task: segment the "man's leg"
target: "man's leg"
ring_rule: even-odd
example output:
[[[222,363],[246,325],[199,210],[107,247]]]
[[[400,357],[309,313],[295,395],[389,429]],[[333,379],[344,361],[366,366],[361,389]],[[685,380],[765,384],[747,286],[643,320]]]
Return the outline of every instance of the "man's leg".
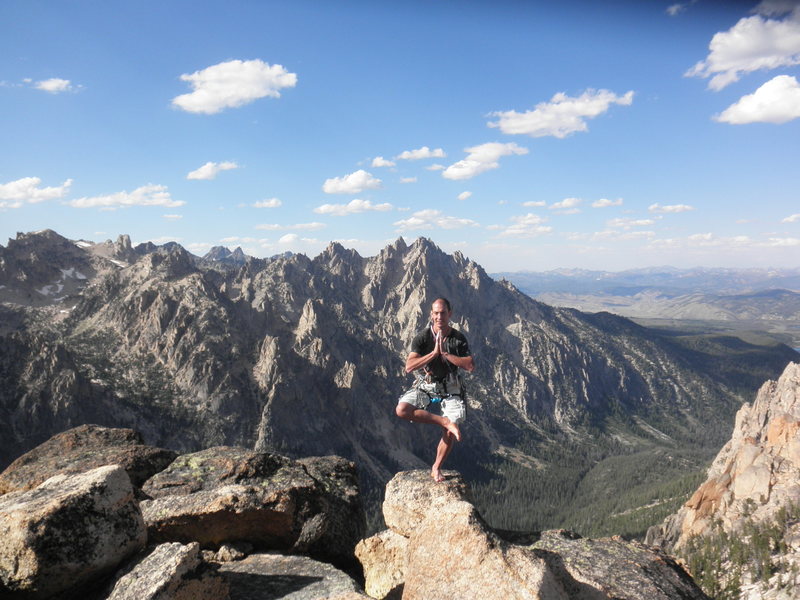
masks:
[[[438,425],[454,436],[456,440],[460,441],[461,437],[460,431],[457,425],[448,418],[440,416],[422,409],[418,408],[411,404],[402,401],[397,404],[396,411],[397,416],[405,420],[422,423],[425,423]]]
[[[444,481],[444,477],[441,473],[441,466],[449,454],[455,438],[449,431],[443,431],[441,439],[437,447],[436,459],[432,467],[431,475],[436,482]]]

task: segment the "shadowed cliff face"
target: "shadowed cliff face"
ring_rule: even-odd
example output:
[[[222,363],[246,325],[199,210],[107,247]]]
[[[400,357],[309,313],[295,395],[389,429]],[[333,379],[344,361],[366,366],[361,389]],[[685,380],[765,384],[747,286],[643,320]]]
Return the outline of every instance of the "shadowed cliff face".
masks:
[[[507,283],[491,280],[480,266],[458,253],[447,255],[425,238],[408,245],[401,239],[368,259],[335,243],[313,260],[299,254],[267,260],[248,259],[241,268],[207,269],[177,245],[152,250],[134,262],[94,277],[67,318],[58,323],[43,309],[14,332],[14,344],[3,345],[0,375],[7,384],[0,394],[0,426],[3,432],[2,465],[56,431],[87,422],[136,428],[149,442],[185,451],[218,444],[235,444],[297,456],[337,453],[357,462],[369,491],[399,470],[430,465],[437,432],[394,418],[395,400],[412,379],[401,371],[411,338],[426,322],[431,302],[442,294],[454,303],[453,325],[468,336],[478,369],[468,377],[470,412],[464,440],[453,454],[452,466],[474,471],[481,462],[513,454],[513,460],[541,466],[536,445],[552,445],[554,435],[585,441],[588,427],[597,435],[613,437],[622,446],[642,438],[665,444],[722,444],[713,424],[734,412],[740,401],[729,385],[697,367],[678,347],[623,318],[553,308],[532,300]],[[119,243],[119,251],[136,258],[129,244]],[[522,440],[529,442],[524,452],[514,448]]]

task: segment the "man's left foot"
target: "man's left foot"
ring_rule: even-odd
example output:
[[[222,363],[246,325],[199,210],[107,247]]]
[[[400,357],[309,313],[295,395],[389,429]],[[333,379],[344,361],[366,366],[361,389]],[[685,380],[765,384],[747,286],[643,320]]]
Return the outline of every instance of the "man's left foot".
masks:
[[[445,478],[439,469],[432,469],[432,470],[431,474],[433,479],[438,483],[438,482],[442,482],[446,479]]]

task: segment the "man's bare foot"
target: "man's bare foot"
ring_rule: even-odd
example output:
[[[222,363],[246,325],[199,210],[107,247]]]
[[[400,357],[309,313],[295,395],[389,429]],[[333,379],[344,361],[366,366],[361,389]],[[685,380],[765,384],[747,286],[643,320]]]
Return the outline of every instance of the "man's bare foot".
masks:
[[[449,432],[454,435],[457,441],[461,441],[461,437],[460,430],[457,424],[453,423],[449,418],[445,417],[446,421],[444,428]]]
[[[431,474],[434,481],[439,482],[443,482],[446,478],[443,476],[438,468],[433,468]]]

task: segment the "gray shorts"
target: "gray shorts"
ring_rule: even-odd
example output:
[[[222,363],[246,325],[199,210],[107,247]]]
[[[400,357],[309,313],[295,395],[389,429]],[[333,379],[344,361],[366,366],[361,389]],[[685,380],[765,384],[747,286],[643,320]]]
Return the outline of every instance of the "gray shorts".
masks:
[[[464,422],[466,417],[466,403],[459,395],[453,395],[441,400],[441,408],[442,416],[446,416],[454,423],[459,424]],[[408,390],[402,394],[397,403],[406,403],[423,410],[427,410],[431,403],[431,399],[429,395],[415,387]]]

